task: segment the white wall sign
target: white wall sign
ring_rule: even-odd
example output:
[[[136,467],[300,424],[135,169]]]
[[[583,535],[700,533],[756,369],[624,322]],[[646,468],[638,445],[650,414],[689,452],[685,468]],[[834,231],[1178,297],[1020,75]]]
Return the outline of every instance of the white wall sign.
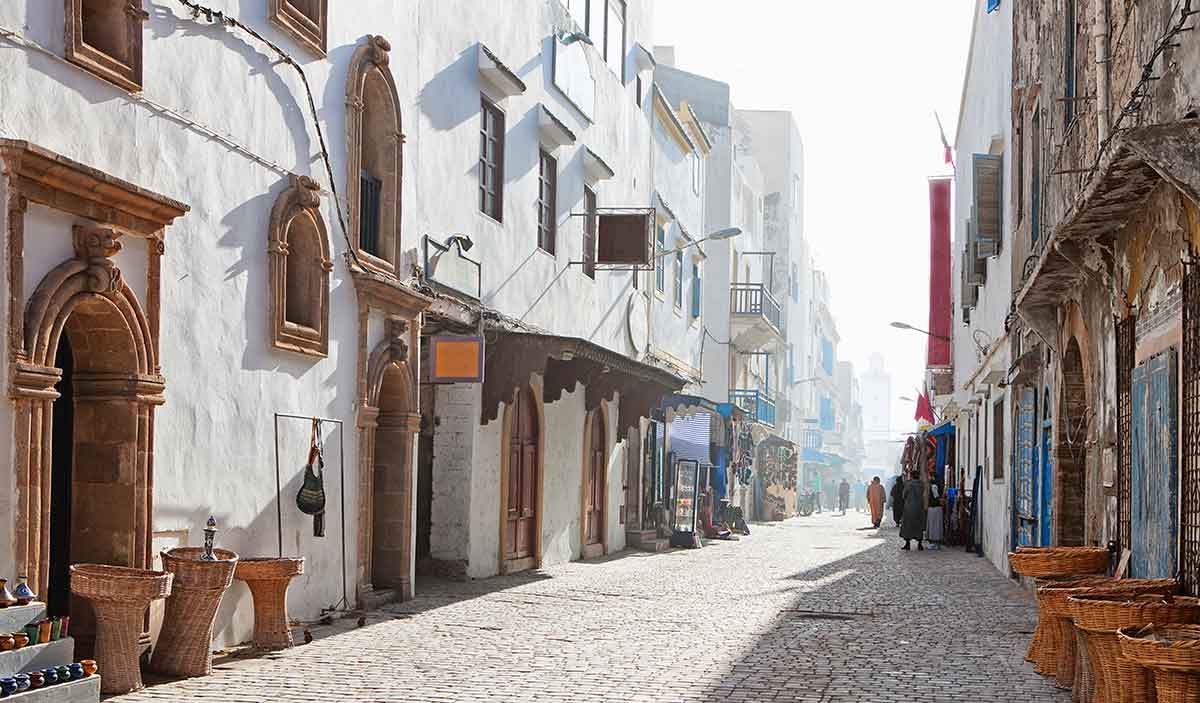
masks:
[[[594,121],[596,87],[585,50],[585,42],[577,40],[565,45],[560,36],[554,36],[553,83],[587,119]]]

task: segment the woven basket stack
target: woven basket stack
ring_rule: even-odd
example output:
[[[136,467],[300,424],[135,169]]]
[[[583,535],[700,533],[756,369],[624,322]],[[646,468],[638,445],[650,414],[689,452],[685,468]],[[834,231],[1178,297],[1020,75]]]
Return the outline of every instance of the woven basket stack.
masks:
[[[1022,547],[1009,554],[1010,566],[1020,575],[1035,578],[1039,589],[1056,583],[1076,580],[1082,577],[1102,575],[1108,571],[1109,553],[1105,548],[1075,547],[1050,547],[1036,548]],[[1039,619],[1025,659],[1035,664],[1035,671],[1045,676],[1056,676],[1058,653],[1061,646],[1058,630],[1050,618],[1046,617],[1039,597]]]
[[[1144,627],[1125,628],[1119,631],[1118,637],[1122,654],[1127,659],[1150,670],[1153,674],[1158,703],[1191,703],[1200,700],[1200,625],[1149,625]]]

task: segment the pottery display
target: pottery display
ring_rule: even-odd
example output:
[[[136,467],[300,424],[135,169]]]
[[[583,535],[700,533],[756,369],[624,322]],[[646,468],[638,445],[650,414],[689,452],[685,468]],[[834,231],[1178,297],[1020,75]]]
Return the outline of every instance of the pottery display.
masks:
[[[38,640],[39,627],[37,621],[25,625],[24,630],[27,637],[27,644],[36,644]]]
[[[14,649],[19,649],[28,645],[31,641],[27,632],[20,631],[11,634],[14,641]]]
[[[17,691],[18,686],[15,678],[11,677],[0,679],[0,696],[9,696],[13,694]]]
[[[37,689],[42,688],[45,684],[45,677],[41,671],[34,671],[28,673],[31,689]]]
[[[84,677],[93,675],[98,669],[96,661],[91,659],[84,659],[79,662],[82,668]]]
[[[61,627],[60,634],[62,638],[68,636],[68,629],[70,620],[69,616],[64,615],[59,618],[61,623]]]
[[[30,588],[27,583],[28,579],[24,576],[19,576],[17,586],[12,590],[12,594],[15,598],[18,605],[26,605],[32,602],[36,599],[36,595]]]
[[[81,663],[76,662],[69,665],[70,674],[72,679],[79,679],[85,677],[84,669]]]
[[[57,669],[53,667],[46,667],[42,672],[46,686],[54,685],[59,682],[57,671]]]
[[[30,679],[28,674],[16,674],[14,678],[17,684],[17,692],[24,692],[30,688]]]
[[[58,677],[60,683],[69,681],[73,679],[73,675],[69,666],[67,665],[58,665],[56,669]]]
[[[6,579],[0,578],[0,608],[5,608],[17,604],[17,600],[8,587]]]
[[[53,641],[60,639],[61,635],[61,623],[60,619],[56,618],[51,620],[51,627],[50,640]]]
[[[41,644],[49,642],[50,640],[52,625],[49,620],[43,620],[38,623],[38,628],[37,643]]]
[[[0,634],[0,651],[7,651],[15,648],[15,640],[11,634]]]

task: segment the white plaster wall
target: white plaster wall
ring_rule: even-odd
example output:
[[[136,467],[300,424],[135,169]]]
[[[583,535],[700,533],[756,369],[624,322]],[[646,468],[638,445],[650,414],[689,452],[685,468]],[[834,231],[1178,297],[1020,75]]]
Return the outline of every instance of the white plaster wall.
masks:
[[[572,392],[564,393],[559,401],[545,406],[544,417],[544,464],[542,516],[542,564],[548,566],[579,558],[581,551],[581,516],[584,450],[582,440],[586,416],[583,387],[579,386]],[[609,524],[617,518],[611,517]]]
[[[627,444],[623,437],[618,441],[613,441],[618,437],[617,426],[618,402],[611,402],[603,405],[608,457],[607,472],[605,540],[608,554],[624,550],[626,543],[625,526],[622,519],[626,496],[624,488],[624,469]]]
[[[145,97],[187,115],[183,120],[162,115],[89,74],[31,49],[8,48],[0,54],[0,102],[6,106],[0,136],[27,140],[191,206],[191,211],[168,229],[162,267],[162,363],[168,402],[156,413],[154,547],[199,543],[201,523],[212,512],[221,527],[217,542],[246,556],[276,553],[277,500],[282,500],[284,551],[308,558],[305,575],[294,583],[289,599],[293,616],[309,620],[341,598],[344,579],[353,598],[357,525],[356,439],[353,409],[358,328],[354,295],[340,254],[346,249],[328,195],[323,206],[333,251],[329,358],[319,361],[275,351],[268,346],[266,230],[272,204],[286,184],[285,171],[310,174],[328,188],[305,98],[296,75],[243,33],[193,21],[182,7],[150,1],[150,19],[144,26]],[[212,4],[233,14],[291,52],[309,75],[340,190],[345,193],[344,83],[351,54],[367,33],[385,34],[393,44],[391,67],[403,107],[420,102],[415,48],[421,35],[416,1],[359,0],[352,13],[331,12],[328,58],[317,60],[266,21],[266,3],[213,0]],[[345,574],[342,565],[339,447],[330,436],[326,487],[331,503],[325,539],[311,538],[311,520],[295,511],[294,499],[308,428],[281,424],[280,443],[283,491],[276,498],[274,443],[274,412],[333,417],[345,421]],[[26,291],[70,251],[69,219],[30,208],[31,233],[26,236]],[[62,56],[62,3],[6,3],[0,6],[0,24]],[[216,647],[248,637],[253,612],[244,589],[235,587],[218,614]],[[418,233],[415,178],[403,180],[403,247],[414,248]],[[143,294],[144,266],[132,245],[117,258],[132,286]],[[411,145],[420,143],[420,121],[405,113],[404,128]],[[208,129],[226,135],[252,156],[247,156],[202,133]],[[418,174],[416,148],[405,149],[404,174]],[[7,528],[0,559],[11,550],[11,531]],[[4,478],[11,483],[11,459]]]
[[[472,505],[474,476],[476,472],[475,451],[475,438],[479,426],[481,387],[464,383],[436,387],[434,405],[436,428],[433,437],[433,467],[430,547],[432,558],[449,561],[469,560],[469,548],[472,539],[483,539],[486,535],[474,533],[472,515],[476,513]],[[495,510],[499,512],[498,501]]]
[[[481,427],[477,418],[474,422],[474,459],[471,480],[471,519],[468,575],[474,578],[493,576],[499,572],[501,507],[503,499],[500,492],[501,454],[504,412],[505,408],[502,403],[495,420]],[[541,508],[544,512],[548,505],[558,499],[556,494],[549,492],[548,483],[543,479],[544,493]],[[546,473],[550,471],[549,458],[545,458],[544,463]],[[543,511],[543,531],[547,523],[547,517]],[[540,394],[540,387],[533,391]]]

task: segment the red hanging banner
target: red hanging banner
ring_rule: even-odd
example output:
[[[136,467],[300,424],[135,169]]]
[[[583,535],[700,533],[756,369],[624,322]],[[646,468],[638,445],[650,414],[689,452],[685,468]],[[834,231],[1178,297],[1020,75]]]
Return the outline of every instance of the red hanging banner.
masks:
[[[927,344],[927,368],[948,367],[952,364],[950,340],[952,328],[952,304],[950,223],[951,209],[951,176],[929,178],[930,226],[930,288],[928,329],[930,333]]]

